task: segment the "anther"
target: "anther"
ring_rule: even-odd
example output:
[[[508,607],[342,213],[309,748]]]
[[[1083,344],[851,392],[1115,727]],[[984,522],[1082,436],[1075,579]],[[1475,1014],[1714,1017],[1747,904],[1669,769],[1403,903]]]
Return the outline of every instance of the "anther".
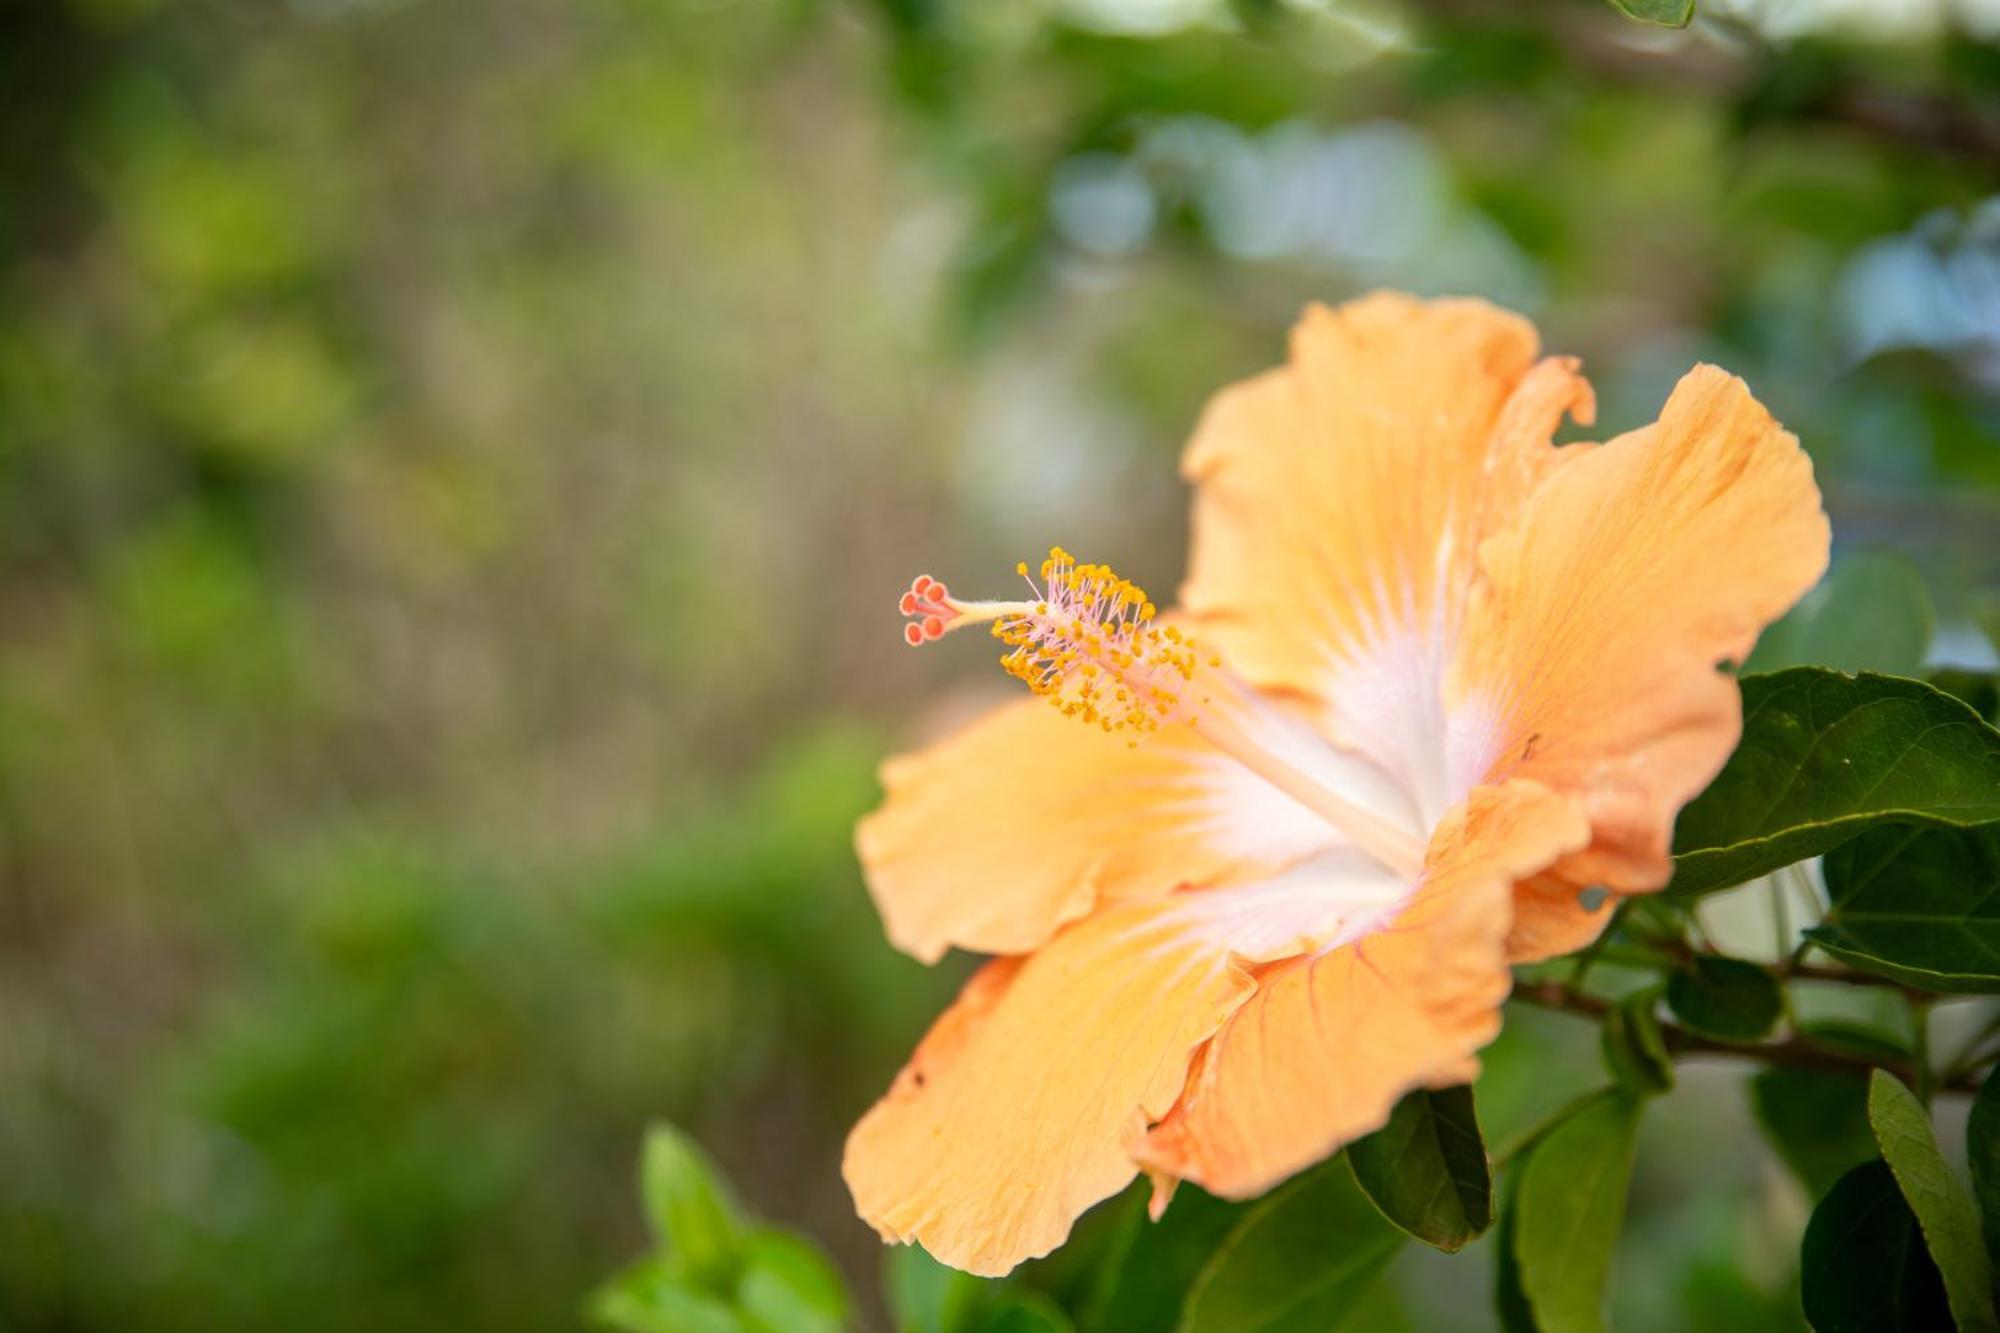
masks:
[[[1193,639],[1176,628],[1164,631],[1153,624],[1157,611],[1145,592],[1104,565],[1080,564],[1062,548],[1054,548],[1041,564],[1039,585],[1024,561],[1015,570],[1028,584],[1031,599],[1017,602],[961,602],[951,599],[941,583],[930,582],[917,599],[943,602],[942,633],[970,623],[990,623],[992,634],[1008,648],[1001,665],[1066,715],[1108,731],[1142,735],[1189,717],[1196,704],[1188,688],[1200,660]]]

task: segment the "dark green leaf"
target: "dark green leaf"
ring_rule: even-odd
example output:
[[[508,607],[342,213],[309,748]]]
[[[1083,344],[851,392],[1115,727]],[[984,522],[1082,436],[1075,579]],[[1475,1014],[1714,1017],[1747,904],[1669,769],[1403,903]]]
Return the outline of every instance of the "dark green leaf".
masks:
[[[694,1142],[671,1125],[656,1123],[649,1128],[643,1151],[640,1182],[647,1216],[656,1238],[684,1274],[696,1284],[723,1294],[732,1287],[745,1237],[740,1217],[717,1170]]]
[[[1758,1041],[1770,1032],[1783,1012],[1783,991],[1769,971],[1751,962],[1723,957],[1697,956],[1689,967],[1670,974],[1666,990],[1667,1002],[1678,1019],[1690,1030],[1721,1040],[1748,1043]]]
[[[599,1288],[589,1302],[589,1314],[597,1324],[620,1333],[750,1333],[745,1323],[724,1299],[694,1286],[678,1272],[678,1266],[659,1258],[638,1264]]]
[[[1823,865],[1831,907],[1821,925],[1806,933],[1821,948],[1856,967],[1926,989],[1953,992],[2000,992],[2000,824],[1972,830],[1894,827],[1873,830],[1828,854]]]
[[[1445,1251],[1456,1251],[1485,1231],[1493,1221],[1491,1172],[1470,1088],[1461,1086],[1441,1091],[1416,1090],[1401,1098],[1384,1128],[1351,1145],[1348,1152],[1353,1172],[1362,1189],[1392,1223],[1416,1238]]]
[[[1803,1069],[1773,1068],[1759,1072],[1750,1084],[1753,1109],[1769,1143],[1801,1182],[1811,1198],[1819,1199],[1851,1168],[1878,1156],[1868,1117],[1866,1080],[1855,1074]]]
[[[1587,1333],[1604,1327],[1605,1289],[1625,1208],[1642,1102],[1629,1096],[1613,1096],[1592,1102],[1546,1135],[1533,1149],[1522,1169],[1513,1239],[1521,1286],[1537,1326],[1549,1333]]]
[[[1966,703],[1990,725],[2000,725],[2000,676],[1993,672],[1952,667],[1931,672],[1927,679],[1936,688]]]
[[[1677,28],[1686,27],[1693,19],[1695,0],[1610,0],[1614,7],[1629,17],[1646,23]]]
[[[1351,1324],[1362,1298],[1403,1242],[1402,1234],[1387,1223],[1358,1187],[1344,1157],[1326,1164],[1250,1209],[1216,1253],[1191,1290],[1181,1326],[1183,1333],[1332,1333]]]
[[[1080,1326],[1103,1333],[1168,1333],[1177,1325],[1188,1288],[1231,1228],[1240,1220],[1244,1209],[1214,1198],[1192,1185],[1182,1184],[1158,1224],[1147,1220],[1143,1196],[1133,1198],[1122,1243],[1100,1270],[1096,1288],[1077,1318]]]
[[[1601,1048],[1607,1064],[1623,1090],[1639,1096],[1671,1089],[1674,1081],[1674,1065],[1663,1036],[1657,1010],[1661,995],[1660,987],[1652,987],[1622,998],[1606,1015],[1601,1032]]]
[[[1886,1071],[1876,1070],[1870,1078],[1868,1100],[1869,1118],[1882,1154],[1919,1225],[1928,1250],[1943,1279],[1950,1308],[1961,1333],[1991,1333],[1998,1328],[1993,1301],[1991,1268],[1981,1239],[1977,1212],[1950,1172],[1940,1150],[1927,1111],[1907,1087]]]
[[[761,1228],[751,1233],[737,1285],[737,1306],[750,1328],[760,1333],[837,1333],[850,1322],[851,1302],[839,1272],[810,1242],[775,1229]]]
[[[1719,777],[1683,811],[1675,830],[1676,870],[1670,892],[1682,897],[1725,888],[1831,849],[1874,825],[1891,821],[1966,826],[2000,819],[2000,736],[1963,703],[1918,681],[1871,675],[1853,676],[1801,668],[1743,678],[1744,736]]]
[[[1801,1249],[1801,1296],[1806,1317],[1816,1333],[1925,1333],[1952,1327],[1942,1279],[1923,1242],[1918,1223],[1887,1164],[1878,1160],[1859,1165],[1841,1178],[1815,1210],[1805,1232]]]
[[[1934,630],[1935,616],[1923,578],[1907,559],[1889,552],[1864,551],[1837,559],[1829,575],[1785,616],[1765,631],[1743,668],[1745,674],[1767,672],[1793,666],[1813,666],[1848,672],[1870,671],[1898,675],[1916,675],[1924,662]]]
[[[1967,1124],[1967,1153],[1982,1223],[1982,1231],[1989,1258],[2000,1266],[2000,1067],[1996,1067],[1986,1078],[1973,1102]]]

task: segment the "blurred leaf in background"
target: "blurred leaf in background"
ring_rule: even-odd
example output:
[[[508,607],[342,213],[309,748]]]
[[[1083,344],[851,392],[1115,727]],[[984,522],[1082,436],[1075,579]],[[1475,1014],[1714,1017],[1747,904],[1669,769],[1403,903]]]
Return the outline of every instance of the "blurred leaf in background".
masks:
[[[837,1333],[850,1323],[852,1303],[839,1274],[810,1241],[791,1233],[749,1222],[702,1150],[672,1126],[657,1123],[647,1132],[640,1171],[641,1192],[655,1244],[654,1254],[599,1289],[589,1305],[599,1323],[627,1333]]]

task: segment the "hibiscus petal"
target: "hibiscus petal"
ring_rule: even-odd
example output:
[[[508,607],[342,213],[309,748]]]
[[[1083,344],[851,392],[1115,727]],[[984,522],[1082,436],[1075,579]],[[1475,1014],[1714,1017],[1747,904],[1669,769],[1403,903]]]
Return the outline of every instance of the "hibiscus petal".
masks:
[[[1406,899],[1409,887],[1350,849],[1329,854],[1272,880],[1110,908],[1069,927],[1033,956],[989,962],[929,1033],[887,1096],[862,1119],[848,1140],[843,1169],[861,1215],[891,1242],[920,1241],[937,1259],[969,1271],[993,1276],[1059,1245],[1082,1210],[1123,1188],[1138,1172],[1132,1153],[1149,1124],[1164,1116],[1185,1084],[1190,1058],[1252,990],[1251,968],[1372,926]]]
[[[1256,685],[1287,690],[1323,703],[1322,723],[1335,740],[1369,754],[1416,795],[1427,823],[1437,820],[1475,784],[1479,756],[1451,756],[1440,683],[1480,542],[1554,463],[1549,436],[1566,412],[1590,421],[1594,402],[1572,359],[1536,361],[1538,338],[1527,321],[1479,301],[1424,301],[1384,292],[1334,309],[1310,308],[1293,332],[1289,365],[1226,390],[1208,408],[1183,461],[1183,474],[1197,486],[1190,574],[1182,593],[1206,640],[1219,644],[1234,667]]]
[[[857,844],[870,890],[896,947],[931,962],[953,946],[989,953],[1025,953],[1102,903],[1158,897],[1180,887],[1236,882],[1270,874],[1335,844],[1340,836],[1325,821],[1182,726],[1162,730],[1137,745],[1078,723],[1037,700],[1023,700],[996,710],[958,735],[919,754],[892,759],[882,770],[887,799],[857,830]],[[1306,723],[1274,704],[1231,689],[1211,706],[1226,710],[1265,747],[1376,816],[1414,828],[1414,815],[1400,789],[1364,761],[1329,750]]]
[[[1227,1197],[1250,1197],[1383,1124],[1398,1098],[1415,1086],[1443,1087],[1471,1080],[1477,1072],[1476,1052],[1496,1035],[1511,979],[1504,948],[1512,883],[1585,842],[1589,829],[1572,803],[1530,781],[1480,789],[1444,821],[1432,841],[1424,883],[1409,903],[1382,928],[1334,948],[1256,969],[1256,989],[1197,1057],[1182,1098],[1146,1140],[1139,1156],[1163,1189],[1184,1178]]]
[[[1827,562],[1829,531],[1808,458],[1735,377],[1704,365],[1680,381],[1657,424],[1592,449],[1569,449],[1508,526],[1480,549],[1484,578],[1470,610],[1446,694],[1455,722],[1466,724],[1464,748],[1492,755],[1488,777],[1527,776],[1581,801],[1593,825],[1593,842],[1521,899],[1520,956],[1536,956],[1589,939],[1609,914],[1583,912],[1573,890],[1593,883],[1628,892],[1659,888],[1671,874],[1670,845],[1674,816],[1716,774],[1740,735],[1740,692],[1717,664],[1746,657],[1758,633],[1817,580]]]
[[[1516,962],[1539,961],[1575,952],[1593,942],[1607,926],[1615,900],[1608,892],[1585,897],[1589,885],[1568,879],[1558,868],[1552,867],[1517,884],[1514,893],[1514,921],[1508,936],[1509,957]]]

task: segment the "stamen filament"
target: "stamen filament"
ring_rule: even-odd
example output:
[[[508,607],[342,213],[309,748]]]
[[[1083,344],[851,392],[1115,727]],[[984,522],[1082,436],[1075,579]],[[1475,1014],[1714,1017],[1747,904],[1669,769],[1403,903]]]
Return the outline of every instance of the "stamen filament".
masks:
[[[1422,875],[1425,849],[1398,827],[1352,804],[1255,740],[1219,711],[1208,711],[1194,721],[1194,729],[1214,747],[1233,758],[1342,832],[1360,849],[1393,872],[1413,882]]]

